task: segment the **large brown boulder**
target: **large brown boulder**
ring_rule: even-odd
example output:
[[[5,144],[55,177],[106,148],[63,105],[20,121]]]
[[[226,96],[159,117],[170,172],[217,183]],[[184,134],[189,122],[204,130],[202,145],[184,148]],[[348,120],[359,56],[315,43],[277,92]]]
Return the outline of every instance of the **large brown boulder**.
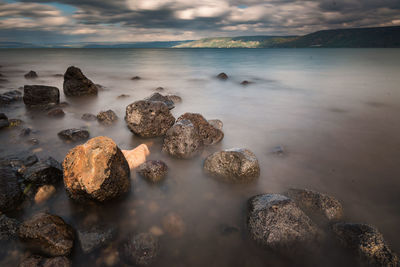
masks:
[[[85,76],[79,68],[72,66],[67,69],[67,70],[64,75],[64,81],[63,86],[64,94],[68,96],[74,96],[93,95],[97,95],[98,91],[98,87],[90,80]]]
[[[24,91],[23,100],[26,106],[40,106],[52,104],[58,104],[59,102],[60,96],[59,89],[55,87],[40,85],[25,85],[24,87]]]
[[[142,101],[137,101],[127,106],[125,119],[127,123],[129,129],[135,134],[141,137],[154,137],[163,136],[174,123],[175,119],[171,113],[167,105],[162,102],[156,101],[140,100]]]
[[[22,223],[19,229],[19,237],[26,245],[32,249],[49,256],[64,256],[70,254],[74,243],[74,233],[72,227],[65,223],[61,217],[45,213],[39,213],[30,219]]]
[[[118,197],[122,195],[130,190],[130,171],[128,163],[123,154],[113,140],[107,137],[95,137],[86,142],[85,144],[77,146],[70,151],[65,158],[63,163],[64,171],[64,184],[71,197],[78,200],[87,197],[99,201],[104,201]]]
[[[215,144],[219,142],[223,139],[224,135],[224,133],[219,129],[218,129],[208,122],[201,114],[193,113],[185,113],[177,119],[177,121],[184,120],[189,120],[194,125],[196,130],[199,134],[203,140],[204,145],[211,145]]]

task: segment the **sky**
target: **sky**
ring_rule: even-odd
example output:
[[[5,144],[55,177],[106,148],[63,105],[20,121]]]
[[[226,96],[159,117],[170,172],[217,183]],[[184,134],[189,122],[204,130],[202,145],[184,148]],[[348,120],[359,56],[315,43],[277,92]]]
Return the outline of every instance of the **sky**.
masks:
[[[38,44],[47,43],[100,42],[126,42],[194,40],[206,37],[229,36],[267,35],[301,35],[320,30],[329,29],[357,27],[400,26],[400,0],[238,0],[54,0],[0,0],[0,42],[21,42]]]

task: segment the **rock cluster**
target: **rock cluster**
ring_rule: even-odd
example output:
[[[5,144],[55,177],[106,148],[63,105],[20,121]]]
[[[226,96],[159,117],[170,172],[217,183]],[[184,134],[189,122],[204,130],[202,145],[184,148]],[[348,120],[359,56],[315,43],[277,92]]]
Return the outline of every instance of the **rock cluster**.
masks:
[[[72,66],[67,69],[67,70],[64,75],[64,81],[63,86],[64,94],[67,96],[74,96],[93,95],[97,95],[98,91],[98,87],[90,80],[85,76],[79,68]]]

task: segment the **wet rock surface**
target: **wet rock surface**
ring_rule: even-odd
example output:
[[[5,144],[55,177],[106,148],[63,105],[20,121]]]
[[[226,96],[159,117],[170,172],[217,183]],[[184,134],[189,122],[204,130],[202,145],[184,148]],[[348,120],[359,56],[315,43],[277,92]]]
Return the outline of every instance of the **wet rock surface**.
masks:
[[[104,201],[118,197],[126,193],[130,190],[130,171],[128,163],[123,154],[113,140],[107,137],[97,137],[91,139],[84,144],[77,146],[70,151],[65,158],[63,163],[64,171],[64,184],[71,198],[78,200],[87,197],[99,201]]]
[[[0,129],[8,127],[10,123],[9,122],[8,118],[4,113],[0,113]]]
[[[19,237],[27,246],[34,250],[49,256],[64,256],[70,254],[74,243],[74,235],[72,227],[65,223],[61,217],[45,213],[39,213],[28,220],[22,223],[19,229]]]
[[[216,77],[221,80],[227,80],[228,79],[228,75],[225,73],[219,73]]]
[[[90,80],[85,76],[79,68],[72,66],[67,69],[67,70],[64,75],[64,81],[63,86],[64,94],[67,96],[74,96],[93,95],[97,95],[98,91],[98,87]]]
[[[71,128],[73,129],[68,129],[60,131],[58,134],[59,137],[64,140],[75,141],[80,141],[88,139],[90,135],[88,131],[83,129]]]
[[[149,181],[155,183],[161,181],[167,174],[168,168],[166,164],[162,161],[158,160],[150,160],[138,166],[137,171],[140,175],[144,177]]]
[[[167,132],[165,136],[162,150],[172,156],[178,158],[187,159],[192,158],[198,155],[201,151],[203,147],[202,139],[195,127],[190,121],[186,120],[180,120],[170,128]]]
[[[23,100],[26,106],[42,106],[51,104],[55,105],[59,103],[60,97],[60,93],[58,88],[49,86],[39,85],[25,85],[24,87],[24,91]]]
[[[386,243],[382,235],[375,227],[364,224],[342,223],[337,223],[332,226],[332,231],[342,245],[346,248],[351,250],[358,255],[361,265],[362,266],[399,266],[400,264],[399,258],[389,247]]]
[[[88,113],[84,113],[81,118],[82,120],[89,121],[93,121],[97,120],[97,116],[93,114]]]
[[[174,123],[175,119],[168,108],[169,107],[162,102],[154,101],[141,100],[133,103],[127,106],[125,119],[127,123],[129,129],[135,134],[141,137],[154,137],[163,136]]]
[[[20,224],[18,220],[10,218],[3,214],[0,214],[0,245],[3,244],[7,243],[8,241],[15,240],[18,238],[18,231]]]
[[[116,228],[110,227],[100,226],[96,226],[89,229],[78,230],[78,237],[82,251],[86,254],[90,253],[101,247],[105,245],[115,237],[116,233]]]
[[[140,233],[136,235],[130,235],[126,241],[121,245],[119,251],[122,258],[127,263],[139,266],[147,266],[154,262],[159,254],[159,243],[158,238],[148,233]]]
[[[101,124],[106,125],[110,125],[117,121],[118,119],[118,117],[115,112],[111,110],[106,110],[108,111],[102,111],[97,115],[97,119]]]
[[[33,79],[38,78],[38,76],[36,72],[31,70],[32,71],[30,71],[23,76],[27,79]]]
[[[61,117],[65,116],[65,112],[60,108],[56,108],[51,110],[47,113],[48,116],[53,117]]]
[[[11,103],[16,102],[22,99],[22,94],[20,91],[16,90],[11,90],[13,91],[9,91],[2,94],[0,94],[0,105],[10,104]]]
[[[66,257],[60,257],[48,258],[38,255],[33,255],[23,260],[19,265],[19,267],[71,267],[72,265],[70,260]]]
[[[145,100],[150,101],[159,101],[165,103],[169,109],[173,109],[175,106],[174,107],[174,102],[172,101],[167,97],[162,95],[163,94],[158,93],[154,93],[149,97],[145,98]]]
[[[259,177],[260,173],[260,169],[258,161],[255,155],[250,151],[246,149],[239,149],[229,149],[214,153],[207,157],[204,163],[203,168],[207,174],[218,178],[225,181],[232,182],[249,182],[254,180]]]
[[[22,193],[18,181],[19,177],[18,177],[16,172],[11,167],[7,166],[0,166],[0,178],[1,176],[0,183],[0,212],[5,212],[13,210],[17,208],[22,199]]]
[[[55,184],[62,181],[63,173],[61,164],[53,158],[49,157],[48,159],[39,161],[27,168],[23,175],[25,183],[32,183],[36,185]]]

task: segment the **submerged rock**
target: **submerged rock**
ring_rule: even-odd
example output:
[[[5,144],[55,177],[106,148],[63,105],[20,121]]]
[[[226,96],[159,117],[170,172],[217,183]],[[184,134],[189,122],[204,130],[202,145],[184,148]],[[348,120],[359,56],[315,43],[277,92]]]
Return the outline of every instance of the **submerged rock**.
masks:
[[[106,110],[108,111],[102,111],[97,115],[97,119],[101,124],[106,125],[110,125],[114,123],[114,122],[118,120],[118,116],[116,115],[114,111],[110,110]]]
[[[114,238],[116,233],[116,229],[114,228],[109,228],[96,226],[88,230],[79,230],[78,233],[78,238],[80,242],[81,247],[84,253],[86,254],[90,253],[99,248],[105,245]]]
[[[22,99],[22,94],[20,91],[16,90],[11,90],[13,91],[9,91],[2,94],[0,94],[0,104],[9,104],[18,101]]]
[[[81,118],[82,119],[86,121],[93,121],[97,120],[97,116],[93,114],[88,113],[84,113]]]
[[[244,86],[251,84],[253,82],[250,82],[246,80],[245,80],[240,83],[240,84]]]
[[[66,257],[60,257],[46,258],[39,255],[32,255],[22,261],[19,265],[19,267],[71,267],[72,265],[70,260]]]
[[[72,227],[65,223],[61,217],[45,213],[39,213],[30,219],[22,223],[19,229],[19,237],[27,246],[44,254],[50,256],[60,256],[69,255],[72,249],[74,241],[74,233]]]
[[[161,92],[165,90],[163,87],[158,87],[154,90]]]
[[[55,87],[40,85],[25,85],[24,87],[24,91],[23,100],[26,106],[41,106],[45,105],[54,104],[54,105],[59,103],[60,96],[59,89]]]
[[[332,226],[333,232],[343,246],[351,250],[357,254],[361,262],[362,266],[399,266],[400,264],[399,257],[389,248],[384,239],[382,234],[375,228],[369,225],[363,224],[341,223],[337,223]]]
[[[205,172],[213,176],[229,182],[247,182],[252,181],[259,177],[260,173],[260,169],[258,161],[255,155],[250,150],[244,149],[227,149],[227,150],[216,152],[207,157],[204,163],[203,169],[204,167]]]
[[[93,95],[97,95],[98,91],[98,87],[90,80],[85,76],[79,68],[72,66],[70,66],[67,70],[64,75],[64,81],[63,86],[64,94],[68,96],[74,96]]]
[[[124,261],[130,264],[141,266],[145,266],[149,265],[154,262],[159,254],[159,243],[158,238],[148,233],[139,233],[141,234],[133,235],[129,236],[127,240],[122,244],[119,250],[121,256]]]
[[[61,117],[65,116],[65,112],[60,108],[56,108],[51,110],[47,113],[48,116],[55,117]]]
[[[160,181],[166,176],[168,169],[167,165],[162,161],[158,160],[150,160],[138,166],[137,171],[137,172],[151,182],[158,182]]]
[[[130,97],[130,95],[126,94],[122,94],[118,96],[117,99],[126,98]]]
[[[3,214],[0,214],[0,245],[16,239],[18,238],[18,231],[20,224],[16,219],[14,219],[10,218]]]
[[[59,137],[64,140],[75,141],[80,141],[88,139],[90,135],[88,131],[83,129],[79,129],[73,128],[72,129],[68,129],[60,131],[58,134]]]
[[[168,108],[167,105],[162,102],[155,101],[141,100],[142,101],[137,101],[127,106],[126,111],[126,115],[125,119],[127,123],[129,129],[135,134],[141,137],[154,137],[163,136],[174,123],[175,119]]]
[[[9,122],[8,118],[4,113],[0,113],[0,129],[8,127],[10,123]]]
[[[167,108],[172,109],[176,106],[174,106],[174,102],[172,101],[167,97],[162,95],[163,94],[158,93],[154,93],[149,97],[145,98],[145,100],[152,101],[159,101],[164,103],[169,107]]]
[[[27,79],[31,79],[38,78],[38,76],[36,72],[31,70],[32,71],[30,71],[23,76]]]
[[[58,182],[62,181],[63,173],[61,163],[50,157],[46,160],[41,160],[32,165],[33,166],[28,167],[24,173],[24,181],[30,183],[37,185],[53,184],[57,184]]]
[[[53,196],[56,192],[56,188],[52,185],[44,185],[40,187],[39,187],[35,195],[34,200],[36,204],[41,204],[45,202]]]
[[[21,201],[22,199],[22,193],[20,187],[18,183],[18,178],[17,174],[11,167],[7,166],[0,166],[0,178],[1,176],[0,183],[0,212],[5,212],[15,210]]]
[[[123,154],[113,140],[107,137],[97,137],[91,139],[84,144],[77,146],[70,151],[65,158],[63,163],[64,171],[64,184],[71,198],[78,200],[87,197],[99,201],[104,201],[119,197],[130,190],[130,171],[128,163]]]
[[[169,100],[173,102],[174,104],[179,103],[183,102],[182,101],[182,98],[181,97],[177,95],[173,95],[169,94],[169,95],[164,96]]]
[[[228,75],[224,73],[221,73],[216,76],[216,77],[221,80],[227,80],[228,79]]]
[[[186,120],[180,120],[170,128],[167,132],[165,136],[162,150],[172,156],[178,158],[186,159],[194,157],[198,155],[201,151],[203,147],[202,139],[198,132],[194,126],[190,121]]]
[[[175,213],[172,212],[163,217],[162,222],[163,227],[166,232],[170,235],[175,238],[179,238],[182,237],[185,232],[186,228],[185,224],[181,216]]]
[[[138,76],[135,76],[130,79],[132,80],[139,80],[142,78]]]

